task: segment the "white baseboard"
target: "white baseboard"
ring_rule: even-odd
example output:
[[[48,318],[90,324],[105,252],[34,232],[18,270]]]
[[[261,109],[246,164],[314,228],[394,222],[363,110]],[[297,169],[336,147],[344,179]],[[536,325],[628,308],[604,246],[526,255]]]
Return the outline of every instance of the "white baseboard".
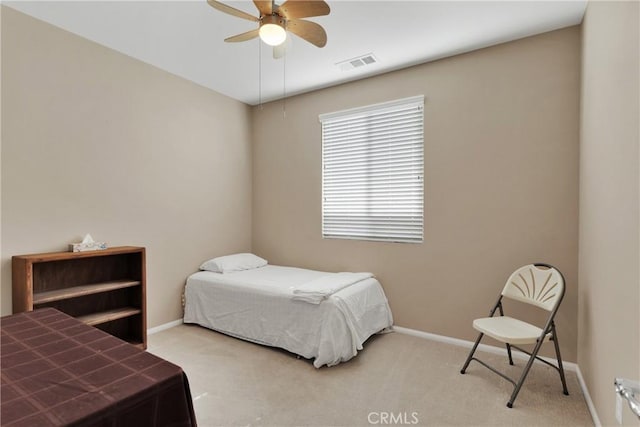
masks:
[[[151,328],[147,329],[147,335],[151,335],[182,324],[184,320],[180,319],[178,319],[173,321]]]
[[[425,332],[397,326],[394,325],[394,330],[403,334],[415,336],[421,338],[450,344],[467,348],[473,348],[474,342]],[[507,357],[507,352],[506,348],[498,347],[485,344],[479,344],[478,350],[500,355]],[[512,357],[522,360],[528,360],[529,356],[513,348],[512,353]],[[563,368],[568,371],[576,372],[577,366],[575,363],[563,361]],[[551,363],[556,363],[555,359],[544,357],[539,357]]]
[[[588,408],[593,420],[595,427],[602,427],[602,425],[597,414],[595,406],[592,400],[589,392],[583,377],[580,369],[577,364],[576,374],[586,402]]]
[[[399,333],[413,336],[424,339],[450,344],[467,348],[472,348],[475,342],[435,334],[393,325],[393,330]],[[576,363],[562,361],[564,370],[575,372],[581,389],[591,416],[594,423],[595,427],[602,427],[594,405],[587,387],[579,367]],[[507,356],[506,348],[503,348],[485,344],[479,344],[478,350],[500,355]],[[514,349],[511,356],[523,360],[528,360],[529,356]],[[542,357],[545,361],[555,362],[555,359]]]

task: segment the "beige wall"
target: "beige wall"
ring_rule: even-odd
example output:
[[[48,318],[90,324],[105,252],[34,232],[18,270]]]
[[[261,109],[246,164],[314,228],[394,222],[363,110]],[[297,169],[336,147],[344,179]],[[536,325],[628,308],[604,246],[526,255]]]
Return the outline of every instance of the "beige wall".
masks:
[[[544,261],[557,265],[568,279],[568,291],[558,317],[560,343],[566,360],[576,361],[577,317],[578,175],[580,53],[580,29],[574,27],[287,99],[285,117],[279,101],[253,109],[253,250],[273,263],[334,271],[363,270],[373,271],[381,281],[389,299],[397,325],[464,339],[475,339],[471,319],[486,314],[512,270],[529,262]],[[420,94],[425,94],[425,240],[422,245],[321,239],[321,131],[318,114]]]
[[[21,14],[7,7],[2,8],[2,314],[11,312],[10,256],[15,254],[61,250],[87,233],[112,245],[133,244],[147,247],[148,297],[148,325],[152,327],[181,317],[180,296],[185,279],[206,257],[250,249],[251,217],[251,181],[250,110],[247,106],[131,58]]]
[[[1,195],[2,181],[2,120],[2,84],[1,71],[0,73],[0,261],[2,258],[2,246],[1,242],[2,230],[2,199]],[[2,69],[2,57],[1,53],[2,39],[2,15],[3,8],[0,4],[0,72]],[[3,313],[2,308],[2,302],[1,302],[4,298],[0,297],[0,313]],[[0,278],[0,286],[2,282]],[[0,288],[1,291],[1,285]]]
[[[616,376],[640,380],[640,326],[639,171],[640,61],[639,30],[640,10],[638,2],[590,2],[583,23],[583,68],[580,171],[579,319],[578,362],[603,425],[615,425],[615,397],[612,384]],[[624,404],[624,424],[639,425],[638,421]]]

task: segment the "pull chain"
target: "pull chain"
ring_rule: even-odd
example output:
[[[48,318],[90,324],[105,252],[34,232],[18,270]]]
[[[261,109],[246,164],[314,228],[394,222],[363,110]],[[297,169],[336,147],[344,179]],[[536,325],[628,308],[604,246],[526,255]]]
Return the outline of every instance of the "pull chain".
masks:
[[[259,39],[258,42],[259,50],[258,48],[259,62],[258,82],[259,90],[259,102],[260,110],[264,109],[263,108],[262,99],[262,53],[261,55],[262,47],[262,43]]]
[[[286,95],[287,97],[286,88],[286,60],[288,55],[287,54],[286,48],[285,48],[283,60],[283,104],[282,102],[283,108],[283,119],[287,118],[286,117]]]

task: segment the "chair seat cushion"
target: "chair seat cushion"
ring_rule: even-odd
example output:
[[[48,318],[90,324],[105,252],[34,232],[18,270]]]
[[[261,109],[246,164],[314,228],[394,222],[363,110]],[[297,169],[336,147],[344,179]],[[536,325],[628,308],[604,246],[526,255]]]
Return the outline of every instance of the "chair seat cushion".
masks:
[[[497,316],[495,317],[482,318],[474,320],[473,327],[480,332],[504,343],[517,344],[534,344],[539,336],[543,333],[542,329],[523,321],[506,316]],[[547,334],[545,340],[549,340],[552,334]]]

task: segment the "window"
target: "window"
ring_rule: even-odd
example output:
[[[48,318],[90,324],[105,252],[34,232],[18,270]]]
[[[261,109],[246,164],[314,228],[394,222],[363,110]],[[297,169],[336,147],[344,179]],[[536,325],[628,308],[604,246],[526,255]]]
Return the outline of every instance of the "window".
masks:
[[[424,96],[408,98],[339,112],[323,114],[319,117],[322,127],[322,232],[324,238],[335,238],[405,242],[423,242],[423,146]]]

